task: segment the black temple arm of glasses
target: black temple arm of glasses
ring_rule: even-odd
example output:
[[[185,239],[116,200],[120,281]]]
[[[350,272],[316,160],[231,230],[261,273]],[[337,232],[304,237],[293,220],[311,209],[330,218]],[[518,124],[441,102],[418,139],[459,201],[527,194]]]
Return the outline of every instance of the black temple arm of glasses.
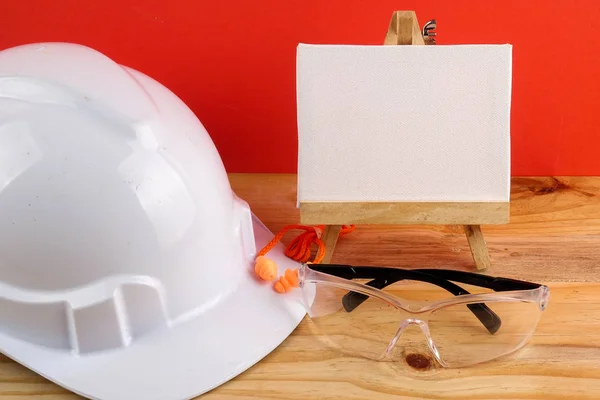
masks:
[[[458,282],[491,289],[497,292],[506,291],[535,289],[541,286],[541,284],[525,281],[499,277],[495,277],[482,274],[456,270],[436,269],[418,269],[418,271],[450,281]],[[386,269],[395,269],[393,268],[383,268]]]
[[[347,279],[368,279],[376,278],[366,284],[372,287],[380,289],[399,281],[408,279],[430,283],[442,288],[456,296],[461,295],[470,294],[471,293],[445,278],[436,276],[429,271],[439,271],[437,270],[409,270],[396,268],[382,267],[359,267],[355,268],[347,265],[327,264],[319,264],[317,265],[310,265],[312,269]],[[492,335],[498,331],[501,326],[501,318],[486,305],[482,303],[466,305]],[[357,292],[349,292],[342,300],[344,308],[349,312],[353,310],[368,298],[368,296]],[[448,271],[451,272],[461,272],[459,271]]]

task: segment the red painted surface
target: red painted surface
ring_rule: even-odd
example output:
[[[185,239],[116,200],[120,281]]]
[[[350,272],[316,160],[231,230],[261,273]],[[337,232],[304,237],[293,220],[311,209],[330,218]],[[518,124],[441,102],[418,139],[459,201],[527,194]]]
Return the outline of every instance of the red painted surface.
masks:
[[[558,1],[536,0],[459,0],[440,2],[373,0],[232,0],[210,1],[184,0],[114,0],[92,1],[71,0],[33,1],[1,0],[0,25],[0,49],[31,42],[50,41],[70,41],[93,47],[121,63],[140,70],[165,84],[188,104],[210,131],[229,172],[296,172],[295,47],[299,43],[381,44],[383,40],[392,10],[417,10],[420,24],[433,17],[438,20],[438,44],[489,43],[510,43],[514,45],[512,128],[512,175],[600,175],[600,37],[597,33],[600,5],[597,0]]]

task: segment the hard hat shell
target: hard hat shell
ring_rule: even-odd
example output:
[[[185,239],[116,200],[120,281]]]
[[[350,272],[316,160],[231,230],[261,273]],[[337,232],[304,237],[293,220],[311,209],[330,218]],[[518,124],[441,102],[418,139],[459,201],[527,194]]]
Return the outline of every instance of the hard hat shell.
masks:
[[[292,332],[305,313],[297,298],[278,296],[252,276],[252,263],[258,247],[267,243],[273,236],[252,213],[247,203],[234,195],[219,154],[204,126],[177,96],[155,80],[135,70],[120,65],[91,48],[69,43],[38,43],[0,51],[0,351],[51,380],[85,397],[103,399],[182,399],[194,397],[235,376],[266,355]],[[282,270],[298,267],[277,248],[274,255]]]

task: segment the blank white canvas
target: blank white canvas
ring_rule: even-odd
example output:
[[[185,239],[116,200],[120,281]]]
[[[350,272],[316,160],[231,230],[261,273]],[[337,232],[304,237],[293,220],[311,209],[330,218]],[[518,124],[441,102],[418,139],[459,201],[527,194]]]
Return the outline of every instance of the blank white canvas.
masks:
[[[510,201],[510,122],[512,55],[512,45],[455,45],[403,46],[313,45],[300,44],[297,49],[298,175],[298,201]]]

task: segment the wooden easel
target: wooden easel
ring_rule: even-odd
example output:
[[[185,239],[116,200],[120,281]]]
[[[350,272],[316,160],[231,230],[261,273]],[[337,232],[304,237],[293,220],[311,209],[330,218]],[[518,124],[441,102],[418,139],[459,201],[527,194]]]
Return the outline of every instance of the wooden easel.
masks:
[[[318,202],[300,202],[300,219],[302,224],[315,225],[323,224],[326,226],[321,238],[327,248],[322,263],[330,263],[342,226],[346,224],[429,224],[462,225],[477,269],[482,270],[490,267],[491,263],[486,243],[483,236],[480,225],[485,224],[501,224],[509,222],[509,203],[503,202],[477,203],[461,202],[410,203],[352,202],[338,203]],[[394,11],[383,45],[421,45],[432,44],[433,41],[426,42],[420,29],[415,11]]]

